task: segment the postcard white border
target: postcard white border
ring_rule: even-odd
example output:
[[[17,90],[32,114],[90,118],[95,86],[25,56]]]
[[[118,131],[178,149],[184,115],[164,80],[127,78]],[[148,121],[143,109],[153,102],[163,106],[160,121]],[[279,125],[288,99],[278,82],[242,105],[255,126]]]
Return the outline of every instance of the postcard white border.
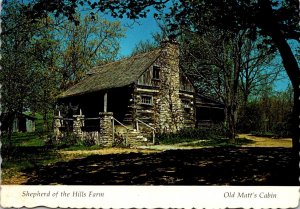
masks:
[[[66,208],[70,207],[75,208],[165,208],[236,208],[240,207],[245,208],[297,208],[299,205],[299,191],[300,187],[296,186],[261,186],[263,187],[255,186],[184,186],[30,186],[8,185],[1,185],[1,206],[6,208],[9,207],[25,207],[29,208],[33,207],[42,206],[53,208]]]

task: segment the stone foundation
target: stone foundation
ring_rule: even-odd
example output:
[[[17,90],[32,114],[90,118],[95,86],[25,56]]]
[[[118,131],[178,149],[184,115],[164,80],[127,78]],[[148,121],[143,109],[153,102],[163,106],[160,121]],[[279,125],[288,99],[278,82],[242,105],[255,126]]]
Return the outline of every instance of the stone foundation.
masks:
[[[84,127],[84,115],[73,115],[74,120],[73,121],[73,133],[77,136],[82,140],[83,140],[83,134],[82,127]]]
[[[58,116],[54,117],[54,133],[55,139],[57,142],[62,135],[61,131],[60,130],[61,126],[62,127],[61,119],[63,118],[61,116]]]
[[[113,142],[113,134],[112,119],[113,113],[111,112],[101,112],[99,113],[100,119],[100,126],[98,142],[97,140],[96,143],[97,145],[112,146]]]

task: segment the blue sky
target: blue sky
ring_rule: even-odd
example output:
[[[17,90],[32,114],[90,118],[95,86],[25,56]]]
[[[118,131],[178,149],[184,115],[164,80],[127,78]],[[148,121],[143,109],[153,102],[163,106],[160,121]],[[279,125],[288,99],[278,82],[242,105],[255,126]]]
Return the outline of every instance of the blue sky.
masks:
[[[120,40],[121,49],[120,51],[120,55],[118,56],[122,57],[130,55],[135,45],[141,41],[152,40],[152,34],[156,32],[159,32],[160,30],[156,21],[153,17],[152,11],[151,13],[150,11],[147,18],[143,18],[134,23],[133,21],[125,18],[126,19],[114,19],[115,20],[120,20],[123,26],[129,25],[132,27],[126,27],[126,36]],[[282,74],[284,78],[277,81],[274,85],[275,91],[285,91],[288,86],[290,82],[286,74],[284,68]],[[109,17],[108,19],[112,19],[114,18]]]
[[[156,32],[161,31],[160,30],[156,21],[153,16],[152,12],[150,12],[147,18],[143,18],[138,20],[135,22],[131,21],[133,20],[125,19],[116,19],[121,21],[122,25],[126,28],[126,37],[121,39],[120,41],[121,47],[120,55],[121,57],[130,55],[135,45],[141,41],[150,40],[152,40],[152,34]],[[126,26],[130,25],[132,27],[127,27]]]

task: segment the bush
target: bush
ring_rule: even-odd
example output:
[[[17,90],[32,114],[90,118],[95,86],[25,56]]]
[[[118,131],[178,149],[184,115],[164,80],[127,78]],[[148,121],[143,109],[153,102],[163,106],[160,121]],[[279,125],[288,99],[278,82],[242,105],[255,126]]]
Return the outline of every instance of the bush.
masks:
[[[162,144],[171,144],[184,142],[188,142],[198,140],[208,140],[218,138],[224,136],[224,130],[223,125],[219,124],[212,127],[214,128],[208,129],[192,128],[188,128],[182,129],[175,133],[168,133],[158,134],[157,137],[157,141]]]
[[[251,131],[250,134],[255,136],[262,137],[276,137],[276,134],[272,133],[273,132],[258,131]]]
[[[77,144],[79,145],[82,144],[82,143],[79,137],[73,133],[68,133],[61,137],[57,140],[56,139],[55,135],[52,133],[50,133],[47,138],[47,141],[45,143],[48,145],[52,145],[60,147],[68,147],[73,146]]]
[[[198,142],[192,144],[188,144],[185,146],[192,146],[199,147],[197,146],[203,147],[207,146],[216,147],[238,147],[242,145],[249,144],[253,143],[253,141],[245,138],[236,138],[235,141],[233,141],[227,138],[223,138],[219,137],[221,138],[213,138],[209,140],[198,141]]]
[[[261,107],[257,105],[254,103],[250,103],[250,104],[242,109],[237,122],[237,131],[243,133],[249,133],[252,131],[259,131],[261,128],[263,124],[262,123],[262,112]]]
[[[291,124],[290,124],[286,122],[282,122],[280,123],[281,122],[274,124],[272,128],[272,132],[278,137],[282,138],[283,137],[292,137],[291,128]]]

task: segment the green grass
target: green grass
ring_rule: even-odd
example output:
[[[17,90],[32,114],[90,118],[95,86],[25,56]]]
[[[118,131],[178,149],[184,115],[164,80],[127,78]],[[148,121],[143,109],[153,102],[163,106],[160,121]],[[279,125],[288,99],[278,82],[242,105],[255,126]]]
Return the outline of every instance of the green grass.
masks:
[[[89,146],[85,146],[81,144],[74,144],[76,145],[72,145],[61,149],[61,150],[68,151],[86,150],[96,150],[104,148],[102,147],[104,146],[97,145]]]
[[[44,134],[44,135],[38,132],[27,132],[25,133],[13,133],[12,138],[12,147],[9,147],[9,143],[7,137],[3,136],[1,140],[2,144],[2,148],[1,153],[3,159],[2,166],[3,169],[8,169],[13,168],[19,170],[47,164],[63,160],[61,154],[60,156],[59,151],[92,150],[96,150],[104,147],[96,145],[90,146],[86,146],[79,141],[71,142],[73,143],[63,141],[60,143],[55,144],[51,144],[47,143],[48,136]]]
[[[172,137],[169,138],[159,139],[159,144],[169,145],[181,143],[188,142],[192,142],[197,140],[201,140],[200,139],[194,138],[170,138]]]
[[[259,131],[261,132],[256,131],[252,131],[251,133],[250,131],[250,134],[255,136],[262,137],[276,137],[278,136],[274,133],[270,132]]]
[[[34,168],[38,168],[44,165],[52,164],[58,162],[62,162],[70,160],[59,151],[97,150],[103,148],[102,146],[95,145],[80,141],[79,139],[72,135],[65,137],[63,141],[59,143],[48,143],[48,138],[51,137],[42,132],[32,132],[30,133],[14,133],[12,136],[12,141],[13,147],[9,147],[7,137],[3,136],[1,140],[2,144],[2,148],[1,153],[3,161],[2,162],[2,179],[9,179],[13,176],[20,176],[23,169],[24,170]],[[186,145],[181,146],[206,146],[221,147],[238,146],[252,142],[251,140],[243,139],[238,139],[237,143],[233,143],[228,140],[224,139],[217,134],[209,133],[202,130],[185,130],[176,134],[172,134],[160,136],[159,140],[160,144],[173,144],[186,142]]]
[[[29,132],[25,133],[13,133],[11,141],[13,146],[9,147],[8,137],[4,135],[1,139],[2,146],[1,150],[2,162],[2,180],[9,179],[13,176],[17,175],[25,169],[29,169],[37,167],[62,161],[67,161],[64,156],[60,154],[59,150],[84,150],[99,149],[99,146],[83,147],[85,146],[77,144],[71,145],[60,145],[62,144],[53,145],[46,143],[48,136],[39,132]]]
[[[224,138],[211,138],[213,139],[199,141],[195,143],[190,143],[183,146],[205,147],[207,146],[214,147],[237,147],[242,145],[254,143],[252,140],[249,140],[245,138],[238,138],[234,141]]]
[[[182,143],[187,142],[191,142],[199,140],[212,140],[220,138],[222,138],[223,133],[220,127],[216,127],[213,129],[208,130],[191,128],[181,130],[176,133],[169,133],[158,135],[158,140],[160,144],[163,144],[168,145]]]
[[[44,143],[45,137],[39,133],[35,132],[27,132],[25,133],[13,133],[11,141],[12,143],[15,147],[22,146],[44,146],[45,142]],[[8,146],[9,142],[7,136],[5,135],[3,135],[1,140],[2,144],[4,147]]]

